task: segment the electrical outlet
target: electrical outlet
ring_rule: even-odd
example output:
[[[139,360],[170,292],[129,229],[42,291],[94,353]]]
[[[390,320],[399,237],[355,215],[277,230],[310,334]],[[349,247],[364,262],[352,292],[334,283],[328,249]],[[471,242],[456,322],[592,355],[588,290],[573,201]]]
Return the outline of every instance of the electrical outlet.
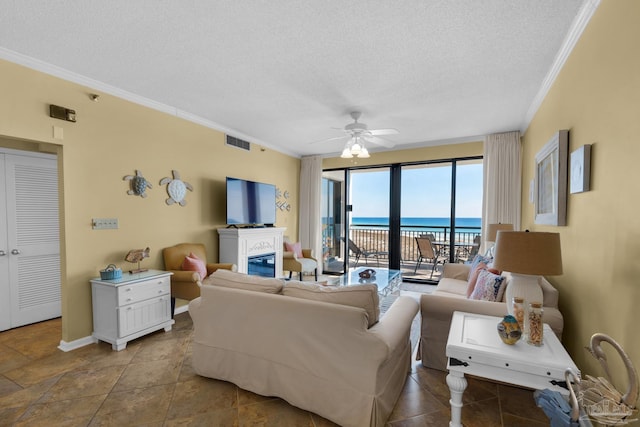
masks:
[[[93,219],[92,220],[92,228],[95,229],[118,229],[118,219],[116,218],[95,218]]]

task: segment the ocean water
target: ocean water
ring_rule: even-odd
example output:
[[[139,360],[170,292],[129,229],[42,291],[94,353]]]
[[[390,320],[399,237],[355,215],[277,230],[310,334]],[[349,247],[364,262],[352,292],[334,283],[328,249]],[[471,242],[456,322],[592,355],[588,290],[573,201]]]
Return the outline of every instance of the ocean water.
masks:
[[[401,220],[401,226],[405,229],[415,228],[419,230],[441,230],[450,226],[450,218],[446,217],[403,217]],[[351,226],[363,226],[379,228],[387,228],[389,224],[389,217],[353,217],[351,220]],[[456,228],[473,228],[480,229],[482,223],[481,218],[456,218]]]

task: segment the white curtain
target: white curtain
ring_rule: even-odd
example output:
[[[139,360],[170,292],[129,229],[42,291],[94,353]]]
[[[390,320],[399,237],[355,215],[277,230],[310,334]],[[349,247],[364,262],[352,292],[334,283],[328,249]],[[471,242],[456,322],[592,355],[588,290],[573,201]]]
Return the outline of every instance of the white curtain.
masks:
[[[306,156],[301,159],[299,205],[299,240],[303,248],[308,248],[312,249],[314,257],[318,260],[318,275],[322,272],[323,261],[322,258],[323,251],[321,233],[321,193],[322,171],[322,157],[318,156]]]
[[[483,221],[482,239],[484,247],[487,225],[493,223],[513,224],[515,230],[520,230],[522,181],[521,162],[521,140],[519,131],[488,135],[484,141],[483,176],[484,193],[483,204]]]

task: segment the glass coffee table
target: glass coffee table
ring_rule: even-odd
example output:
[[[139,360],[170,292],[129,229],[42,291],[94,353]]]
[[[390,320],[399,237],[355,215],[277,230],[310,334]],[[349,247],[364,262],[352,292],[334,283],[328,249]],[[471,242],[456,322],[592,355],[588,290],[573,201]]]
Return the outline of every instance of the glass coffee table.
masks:
[[[384,268],[378,268],[362,267],[353,270],[346,274],[339,277],[336,282],[332,283],[333,285],[344,286],[366,284],[375,284],[378,288],[379,295],[386,296],[399,289],[402,282],[402,275],[400,270],[395,270]],[[364,279],[360,278],[359,273],[368,269],[374,270],[376,272],[375,276],[368,279]]]

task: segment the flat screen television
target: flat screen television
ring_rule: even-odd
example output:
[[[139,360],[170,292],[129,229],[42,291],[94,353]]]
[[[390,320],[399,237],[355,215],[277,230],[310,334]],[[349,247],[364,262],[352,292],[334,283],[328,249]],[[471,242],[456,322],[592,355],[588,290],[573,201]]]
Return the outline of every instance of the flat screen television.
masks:
[[[276,189],[275,185],[229,177],[226,177],[226,199],[227,225],[247,225],[251,226],[262,225],[272,226],[276,220]]]

